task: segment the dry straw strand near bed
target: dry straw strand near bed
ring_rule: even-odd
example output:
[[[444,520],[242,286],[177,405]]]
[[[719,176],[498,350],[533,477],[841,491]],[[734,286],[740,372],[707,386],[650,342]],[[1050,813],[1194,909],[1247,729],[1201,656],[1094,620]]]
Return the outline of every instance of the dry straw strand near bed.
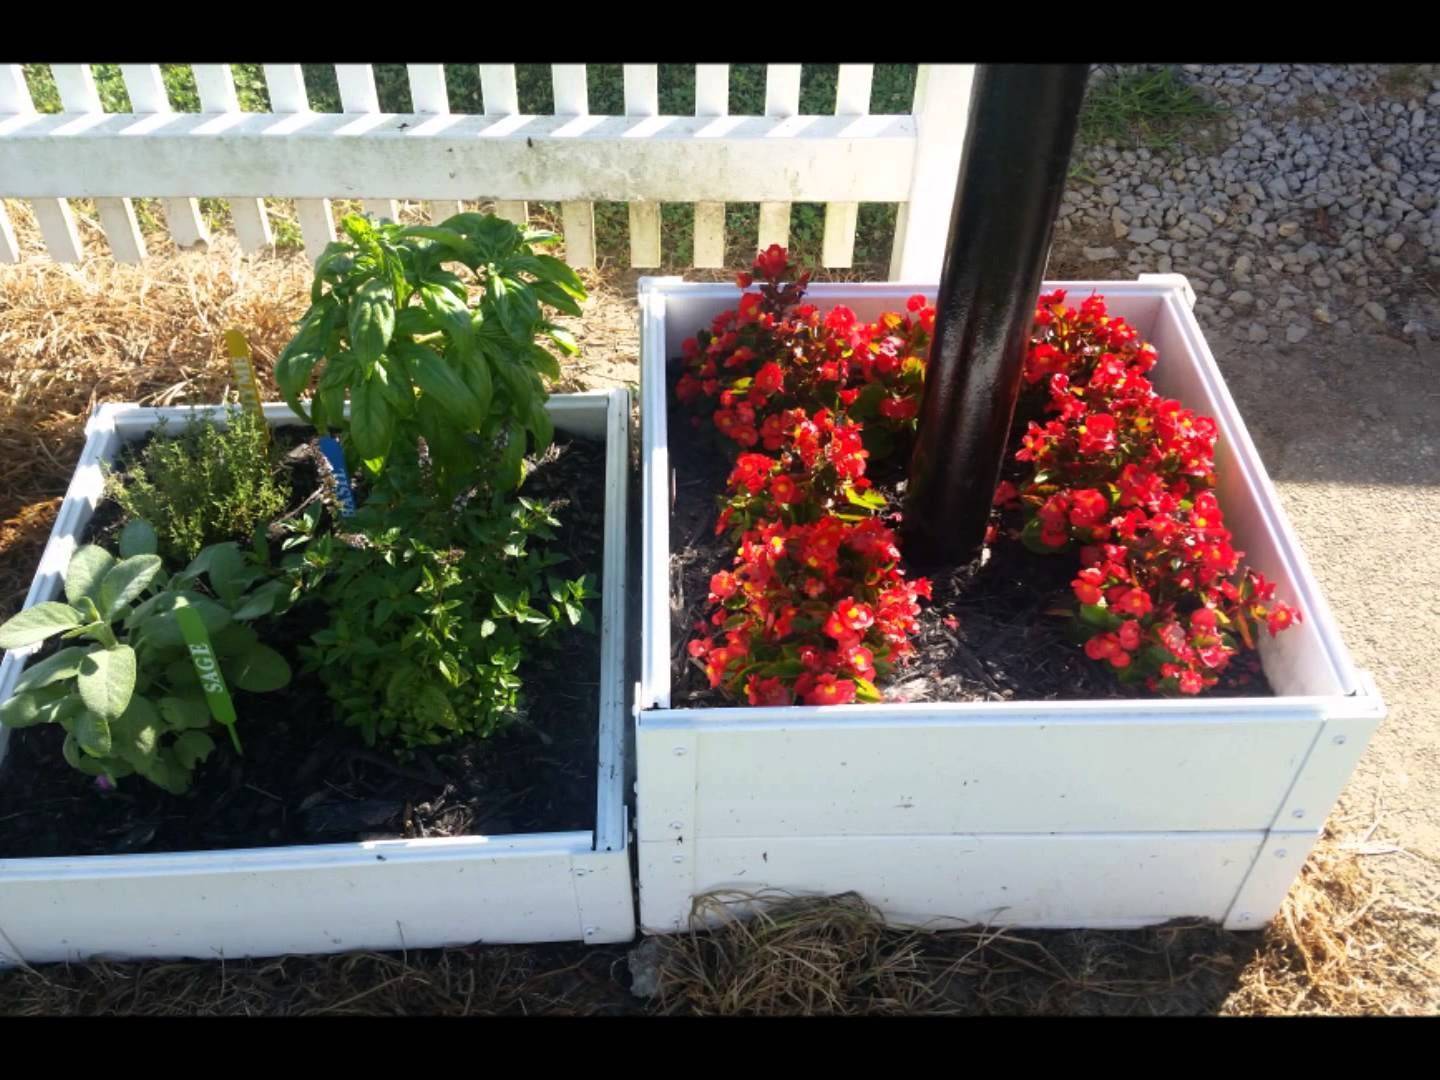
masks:
[[[661,1012],[712,1015],[842,1015],[919,1013],[1034,1015],[1074,1014],[1144,1015],[1183,1014],[1262,1015],[1422,1013],[1435,1010],[1439,970],[1433,950],[1427,953],[1420,925],[1440,926],[1440,914],[1394,901],[1375,872],[1329,837],[1316,848],[1276,920],[1260,935],[1228,933],[1212,925],[1175,925],[1134,932],[1088,931],[1025,932],[984,929],[932,933],[886,929],[873,907],[854,894],[821,898],[728,892],[697,898],[694,916],[713,921],[717,928],[659,940],[658,987],[653,1007]]]

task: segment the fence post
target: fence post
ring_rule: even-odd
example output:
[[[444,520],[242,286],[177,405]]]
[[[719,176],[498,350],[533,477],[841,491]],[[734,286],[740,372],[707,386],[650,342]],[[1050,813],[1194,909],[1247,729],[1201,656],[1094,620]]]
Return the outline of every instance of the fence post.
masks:
[[[975,65],[923,64],[918,69],[913,111],[918,135],[909,201],[899,206],[889,280],[920,284],[938,280],[943,260],[947,230],[968,120]]]

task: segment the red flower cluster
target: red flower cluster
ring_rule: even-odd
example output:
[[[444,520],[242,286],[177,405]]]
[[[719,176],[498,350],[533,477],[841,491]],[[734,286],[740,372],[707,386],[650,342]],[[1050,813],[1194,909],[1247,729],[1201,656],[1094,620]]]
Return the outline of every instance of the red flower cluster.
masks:
[[[675,387],[678,400],[695,409],[697,426],[709,412],[718,431],[743,447],[780,448],[778,420],[765,421],[787,407],[842,409],[852,420],[871,424],[871,441],[886,447],[895,434],[914,429],[935,311],[920,295],[909,299],[908,314],[886,313],[873,323],[862,323],[850,308],[839,305],[823,316],[814,304],[802,304],[808,273],[782,289],[778,281],[794,270],[784,249],[775,244],[757,258],[753,274],[738,275],[742,289],[760,280],[759,291],[744,293],[737,308],[719,314],[708,330],[682,342],[684,370]]]
[[[871,453],[887,450],[893,434],[913,426],[934,313],[921,296],[910,301],[910,316],[887,314],[867,325],[843,305],[822,316],[813,305],[801,304],[807,275],[782,289],[779,281],[794,270],[779,245],[759,254],[751,274],[738,275],[741,288],[762,284],[683,346],[685,369],[675,388],[680,400],[696,409],[698,424],[708,410],[716,429],[739,447],[716,532],[730,531],[740,546],[732,568],[713,575],[709,601],[718,606],[687,648],[714,686],[753,705],[832,704],[881,699],[873,681],[913,653],[920,599],[931,596],[928,580],[906,581],[894,532],[880,520],[886,504],[864,473]]]
[[[1216,423],[1156,393],[1147,376],[1158,357],[1123,318],[1109,316],[1102,296],[1086,298],[1078,310],[1065,306],[1063,290],[1040,298],[1024,376],[1052,418],[1029,424],[1016,459],[1032,464],[1033,476],[1020,488],[1004,483],[996,492],[997,504],[1024,506],[1026,521],[1021,537],[1035,551],[1054,552],[1079,543],[1082,567],[1072,584],[1089,658],[1110,663],[1124,681],[1144,681],[1150,689],[1194,694],[1212,685],[1241,646],[1253,649],[1262,622],[1273,636],[1301,618],[1298,611],[1274,599],[1274,585],[1247,567],[1235,582],[1243,553],[1234,548],[1213,490]]]

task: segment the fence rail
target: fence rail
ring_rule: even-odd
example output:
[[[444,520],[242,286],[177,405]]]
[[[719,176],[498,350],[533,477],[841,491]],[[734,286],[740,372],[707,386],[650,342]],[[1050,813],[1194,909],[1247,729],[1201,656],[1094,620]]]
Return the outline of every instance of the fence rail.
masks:
[[[900,203],[891,264],[892,280],[937,278],[968,112],[971,65],[921,65],[910,115],[869,114],[873,65],[840,65],[833,115],[800,114],[800,64],[767,65],[764,116],[728,116],[729,66],[696,65],[695,116],[661,115],[656,65],[624,65],[624,116],[590,115],[585,65],[552,65],[554,115],[521,114],[514,65],[479,65],[484,114],[451,113],[442,65],[407,65],[413,113],[382,113],[371,65],[335,64],[342,112],[313,112],[300,65],[263,64],[272,112],[242,112],[230,65],[193,65],[201,112],[173,112],[158,65],[126,64],[120,67],[133,112],[105,113],[90,65],[52,65],[62,112],[37,113],[19,65],[0,65],[0,196],[31,200],[49,254],[59,262],[77,262],[83,254],[67,198],[92,198],[114,258],[135,263],[147,255],[131,199],[159,198],[174,242],[185,248],[208,239],[198,197],[228,198],[238,241],[249,252],[274,243],[263,198],[294,198],[306,250],[313,260],[335,234],[332,198],[361,199],[367,213],[394,219],[399,198],[427,200],[432,221],[454,214],[464,199],[490,198],[501,216],[524,222],[530,199],[559,201],[568,262],[581,267],[595,263],[594,201],[628,202],[631,266],[660,265],[661,203],[694,204],[694,266],[716,267],[724,264],[726,202],[759,202],[758,244],[788,242],[792,202],[826,203],[822,260],[828,268],[851,265],[860,202]],[[0,261],[19,260],[13,230],[0,204]]]

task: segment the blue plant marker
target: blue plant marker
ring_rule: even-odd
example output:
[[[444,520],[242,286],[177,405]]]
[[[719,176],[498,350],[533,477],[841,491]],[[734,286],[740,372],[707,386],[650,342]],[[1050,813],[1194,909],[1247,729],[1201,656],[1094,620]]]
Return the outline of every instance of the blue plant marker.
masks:
[[[342,517],[351,517],[355,512],[355,504],[342,447],[337,439],[328,435],[319,437],[319,444],[322,452],[331,466],[335,477],[337,494]]]

